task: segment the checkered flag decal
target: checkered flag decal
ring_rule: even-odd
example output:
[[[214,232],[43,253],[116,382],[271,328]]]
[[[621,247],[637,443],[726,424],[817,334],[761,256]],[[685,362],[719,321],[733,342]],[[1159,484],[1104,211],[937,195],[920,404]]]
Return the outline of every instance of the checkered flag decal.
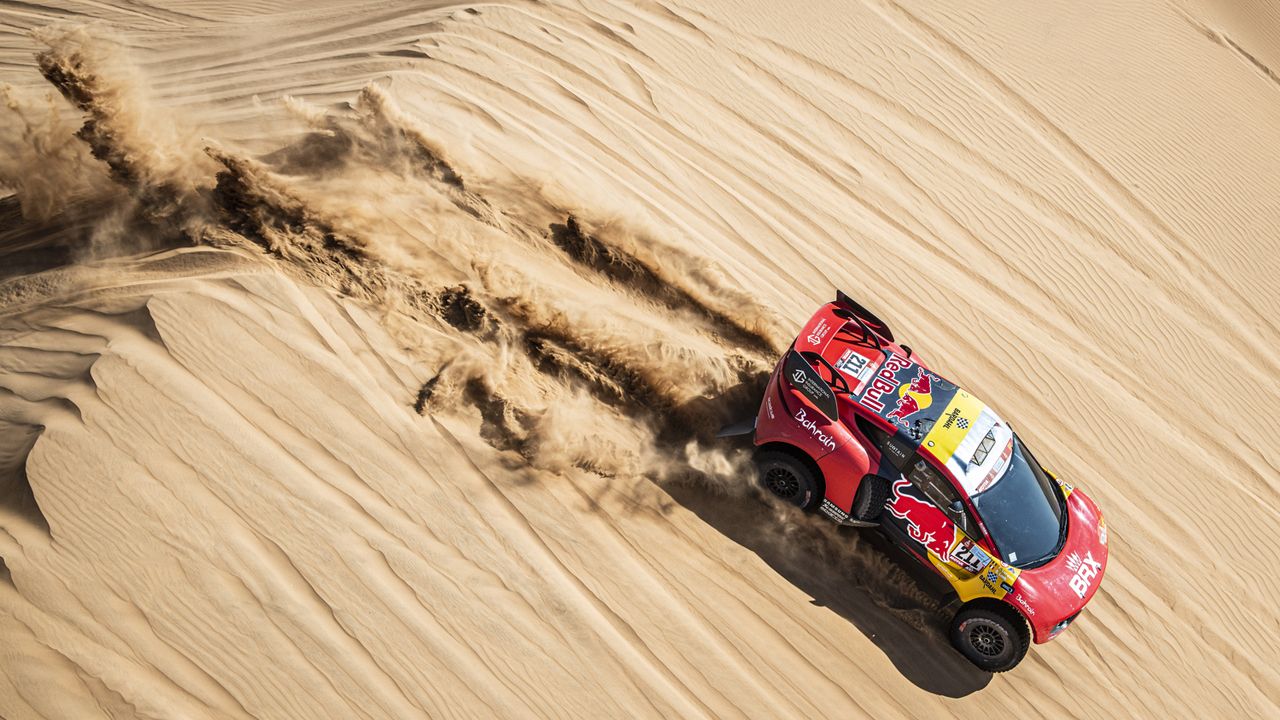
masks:
[[[957,420],[957,426],[961,429],[969,429],[970,423],[966,418],[961,418]]]

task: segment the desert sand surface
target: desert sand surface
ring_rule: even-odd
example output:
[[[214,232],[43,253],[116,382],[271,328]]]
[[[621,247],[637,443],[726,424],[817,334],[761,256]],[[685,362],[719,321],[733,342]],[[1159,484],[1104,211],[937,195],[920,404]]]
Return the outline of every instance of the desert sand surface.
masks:
[[[1280,412],[1280,252],[1280,10],[1266,0],[1145,2],[850,0],[363,2],[0,2],[0,716],[5,718],[1280,717]],[[945,608],[871,538],[769,503],[752,486],[748,453],[710,434],[754,407],[763,378],[802,321],[838,287],[874,309],[940,370],[1000,409],[1049,467],[1089,492],[1106,514],[1113,541],[1102,589],[1070,630],[1004,675],[982,674],[948,646]]]

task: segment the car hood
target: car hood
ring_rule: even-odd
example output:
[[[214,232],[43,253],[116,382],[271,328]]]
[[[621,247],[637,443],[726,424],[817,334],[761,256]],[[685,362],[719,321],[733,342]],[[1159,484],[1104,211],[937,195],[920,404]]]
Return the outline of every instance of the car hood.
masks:
[[[1095,503],[1082,492],[1065,483],[1060,483],[1067,498],[1067,536],[1061,549],[1050,561],[1037,567],[1022,570],[1007,600],[1023,612],[1032,626],[1037,643],[1046,642],[1066,628],[1059,623],[1073,619],[1095,594],[1100,586],[1108,559],[1107,532],[1105,522]]]

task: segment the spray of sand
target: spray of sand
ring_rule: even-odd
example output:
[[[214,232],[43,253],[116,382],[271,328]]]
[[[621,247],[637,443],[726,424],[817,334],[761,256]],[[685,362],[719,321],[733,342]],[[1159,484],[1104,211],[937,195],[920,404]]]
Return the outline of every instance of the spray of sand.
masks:
[[[788,338],[784,323],[708,259],[688,250],[677,234],[623,209],[573,197],[548,178],[534,180],[460,166],[443,143],[374,85],[362,90],[349,113],[331,113],[291,99],[286,105],[310,130],[277,151],[258,157],[200,140],[147,98],[139,75],[116,43],[85,27],[43,30],[39,65],[44,76],[83,117],[78,146],[50,141],[71,131],[55,110],[42,125],[34,122],[30,103],[13,101],[5,142],[18,143],[23,164],[52,156],[50,174],[18,184],[19,169],[1,166],[0,181],[17,188],[33,214],[57,213],[56,188],[73,187],[90,154],[124,193],[109,222],[114,236],[145,232],[162,246],[205,244],[245,248],[286,271],[383,310],[389,325],[434,338],[418,354],[433,376],[407,403],[424,415],[462,412],[478,419],[481,437],[546,480],[567,472],[592,472],[615,480],[622,491],[635,481],[692,484],[717,495],[753,496],[749,452],[726,448],[712,437],[721,424],[753,413],[768,372]],[[818,522],[780,507],[776,512],[777,542],[855,565],[884,562]],[[886,567],[863,567],[861,575],[883,577]]]

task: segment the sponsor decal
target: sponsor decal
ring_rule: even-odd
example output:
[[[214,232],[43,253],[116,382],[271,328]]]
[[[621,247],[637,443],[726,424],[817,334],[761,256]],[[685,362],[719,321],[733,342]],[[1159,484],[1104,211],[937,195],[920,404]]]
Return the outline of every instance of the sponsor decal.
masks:
[[[1029,616],[1035,617],[1036,613],[1035,609],[1030,604],[1022,595],[1021,593],[1015,594],[1015,599],[1019,606],[1023,608]]]
[[[930,375],[921,369],[917,369],[916,377],[909,382],[899,386],[897,390],[898,398],[896,407],[886,415],[886,419],[899,423],[904,427],[908,427],[907,417],[931,406],[933,400],[932,395],[932,384]]]
[[[922,545],[944,562],[949,562],[950,550],[955,533],[954,526],[940,510],[927,501],[921,499],[910,493],[910,482],[903,477],[892,484],[892,498],[887,508],[892,515],[906,521],[909,538]]]
[[[978,576],[982,583],[989,593],[998,595],[998,585],[999,579],[997,574],[992,571],[987,571],[989,572],[979,574]]]
[[[766,408],[768,416],[771,420],[775,419],[775,413],[773,408],[771,394],[766,399]]]
[[[834,450],[837,445],[832,435],[825,433],[820,429],[815,421],[808,418],[806,410],[803,407],[796,410],[795,418],[796,422],[803,428],[809,431],[812,437],[829,450]]]
[[[836,395],[828,384],[799,352],[789,351],[784,362],[784,371],[793,388],[809,400],[823,415],[832,420],[837,419],[838,407]]]
[[[990,556],[969,538],[964,536],[949,553],[952,561],[971,573],[979,573],[992,562]]]
[[[862,388],[870,378],[875,368],[870,359],[851,348],[846,348],[834,365],[836,370],[852,378],[856,381],[853,393],[860,392]]]
[[[885,403],[882,399],[884,395],[896,391],[899,385],[895,374],[911,365],[909,360],[894,352],[890,356],[873,378],[860,401],[864,406],[878,413],[884,411]]]
[[[1102,565],[1093,559],[1090,551],[1082,558],[1078,553],[1072,552],[1066,559],[1067,568],[1074,573],[1069,582],[1070,589],[1081,599],[1085,598],[1091,585],[1101,570]]]
[[[975,471],[972,465],[973,456],[987,434],[996,425],[996,418],[979,399],[960,389],[951,398],[924,440],[924,446],[935,459],[947,467],[963,485],[966,492],[974,492],[968,481],[969,471]]]
[[[805,339],[812,345],[818,345],[824,340],[831,327],[823,317]]]
[[[905,466],[910,458],[912,451],[895,438],[890,438],[882,447],[883,455],[888,458],[891,464],[896,468],[901,468]]]
[[[820,507],[821,511],[835,521],[842,524],[850,516],[829,500],[824,499]]]
[[[841,371],[856,377],[869,365],[869,359],[850,348],[844,351],[835,364],[835,368]]]
[[[1003,597],[1013,591],[1012,583],[1017,581],[1017,571],[1004,565],[997,560],[992,559],[988,564],[985,571],[978,573],[977,577],[989,593],[998,597]]]

